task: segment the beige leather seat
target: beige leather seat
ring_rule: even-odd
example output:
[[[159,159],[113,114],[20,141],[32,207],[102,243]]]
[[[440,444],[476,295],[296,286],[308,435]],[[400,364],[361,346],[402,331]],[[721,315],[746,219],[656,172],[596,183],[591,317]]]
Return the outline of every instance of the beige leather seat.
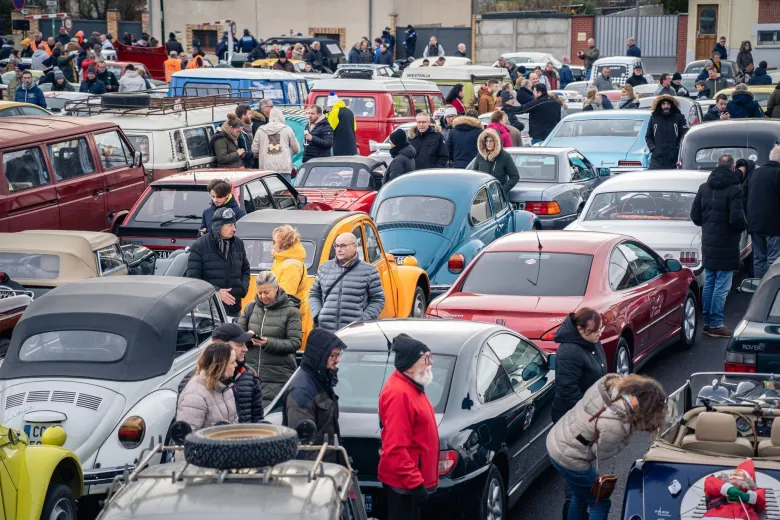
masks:
[[[681,446],[686,449],[710,452],[741,457],[750,457],[754,454],[751,442],[747,439],[737,437],[736,417],[730,414],[714,412],[702,412],[697,418],[695,434],[684,436]]]
[[[776,418],[773,422],[771,432],[771,439],[759,442],[758,449],[758,457],[780,457],[780,420]]]

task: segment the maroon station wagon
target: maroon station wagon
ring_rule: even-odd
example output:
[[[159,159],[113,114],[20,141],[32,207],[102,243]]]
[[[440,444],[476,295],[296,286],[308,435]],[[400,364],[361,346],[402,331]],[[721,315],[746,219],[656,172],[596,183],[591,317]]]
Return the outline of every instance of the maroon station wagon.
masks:
[[[122,244],[143,245],[155,251],[160,258],[166,258],[172,251],[190,246],[199,236],[203,211],[211,204],[211,198],[207,191],[208,184],[215,179],[224,179],[232,183],[232,195],[247,214],[256,211],[266,209],[282,209],[299,210],[307,206],[305,196],[299,193],[278,173],[260,170],[219,170],[200,169],[167,176],[149,185],[119,229],[118,235]]]

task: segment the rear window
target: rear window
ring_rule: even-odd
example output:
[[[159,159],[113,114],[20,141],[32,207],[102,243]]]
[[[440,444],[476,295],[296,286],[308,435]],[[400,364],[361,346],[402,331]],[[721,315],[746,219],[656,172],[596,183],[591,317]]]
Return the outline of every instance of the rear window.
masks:
[[[467,276],[461,289],[462,293],[517,296],[549,296],[554,297],[583,296],[588,282],[593,255],[562,253],[514,252],[490,252],[480,257]]]
[[[270,270],[272,264],[274,260],[273,253],[273,241],[270,237],[266,239],[243,239],[247,258],[253,271]],[[316,253],[316,246],[314,242],[303,240],[301,242],[306,252],[305,266],[308,270],[313,264]]]
[[[695,193],[675,192],[639,191],[635,192],[622,192],[602,193],[595,195],[584,220],[589,221],[616,220],[671,220],[690,221],[690,215]]]
[[[306,179],[302,187],[325,187],[348,188],[351,186],[354,173],[353,167],[344,165],[345,166],[314,166],[309,169]],[[366,188],[368,184],[366,181]]]
[[[347,349],[343,351],[338,374],[339,384],[339,411],[351,413],[376,413],[378,409],[378,401],[380,392],[387,379],[393,373],[394,353],[355,351]],[[453,370],[456,358],[452,356],[432,354],[433,382],[425,388],[425,393],[434,409],[435,413],[444,413]]]
[[[530,155],[512,155],[513,159],[518,169],[521,181],[536,181],[553,182],[557,180],[557,174],[558,168],[556,156]]]
[[[725,154],[731,155],[735,161],[742,159],[746,159],[754,161],[758,160],[757,150],[750,147],[715,147],[711,148],[705,148],[697,150],[695,160],[697,165],[707,168],[714,168],[717,164],[718,158]]]
[[[52,361],[65,362],[111,363],[120,360],[126,352],[127,343],[124,337],[113,333],[99,331],[77,330],[47,332],[31,336],[24,341],[19,352],[19,359],[23,362],[47,362]]]
[[[590,119],[588,120],[565,120],[561,125],[553,137],[557,138],[580,137],[630,137],[637,138],[644,124],[643,120],[629,119],[622,120],[618,119]]]
[[[346,106],[354,113],[355,117],[362,118],[373,118],[376,114],[376,100],[372,97],[361,97],[343,96],[339,95],[339,99],[345,102]],[[327,96],[318,96],[315,100],[315,104],[320,106],[326,110]]]
[[[12,279],[30,279],[49,280],[58,278],[60,270],[60,259],[58,255],[48,254],[0,252],[0,272],[4,272]]]
[[[453,201],[437,197],[415,196],[389,198],[383,201],[379,207],[375,221],[378,225],[383,223],[394,222],[418,222],[445,226],[450,224],[453,218],[455,207]]]
[[[210,205],[211,199],[205,189],[189,189],[181,187],[174,188],[155,188],[142,204],[134,218],[134,222],[164,223],[172,220],[182,222],[189,222],[200,219],[204,210]]]

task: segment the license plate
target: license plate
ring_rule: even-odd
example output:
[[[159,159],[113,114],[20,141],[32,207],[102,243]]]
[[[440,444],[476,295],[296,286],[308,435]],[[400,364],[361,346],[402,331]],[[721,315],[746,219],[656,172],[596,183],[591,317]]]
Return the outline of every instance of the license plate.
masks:
[[[371,514],[373,510],[373,498],[371,495],[367,494],[363,496],[364,500],[365,508],[367,514]]]
[[[167,259],[169,257],[170,253],[170,251],[155,251],[157,258],[163,259]]]
[[[47,428],[59,425],[56,423],[26,423],[23,429],[29,440],[30,445],[38,445],[42,444],[42,437]]]

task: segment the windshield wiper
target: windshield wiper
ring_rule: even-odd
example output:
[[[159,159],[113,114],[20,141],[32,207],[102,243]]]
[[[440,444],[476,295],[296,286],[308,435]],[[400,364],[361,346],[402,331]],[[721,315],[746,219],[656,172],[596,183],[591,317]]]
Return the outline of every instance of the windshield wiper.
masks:
[[[196,220],[202,217],[192,214],[189,215],[174,215],[174,217],[168,220],[161,223],[160,226],[164,226],[178,221],[185,220]]]

